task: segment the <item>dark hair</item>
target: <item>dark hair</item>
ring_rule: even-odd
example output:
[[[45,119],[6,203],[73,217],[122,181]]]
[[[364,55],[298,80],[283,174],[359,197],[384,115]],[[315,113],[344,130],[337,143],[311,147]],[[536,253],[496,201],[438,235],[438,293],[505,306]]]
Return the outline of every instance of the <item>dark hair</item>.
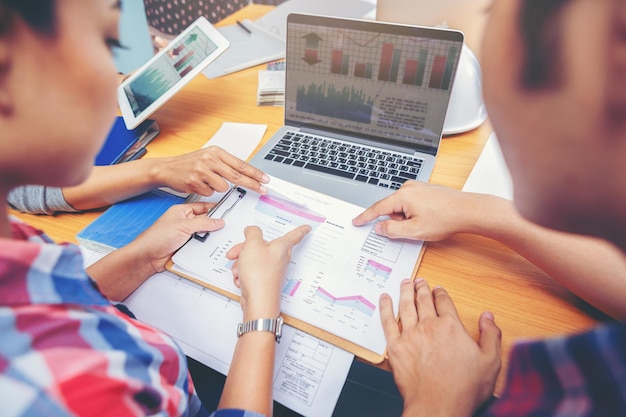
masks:
[[[34,30],[42,34],[53,35],[56,30],[56,0],[0,0],[0,33],[3,33],[9,29],[12,21],[12,16],[18,15]]]
[[[570,0],[523,0],[521,6],[519,22],[521,36],[525,46],[525,59],[521,82],[524,87],[531,90],[546,87],[557,87],[560,82],[559,74],[561,74],[560,46],[560,13],[564,7]]]

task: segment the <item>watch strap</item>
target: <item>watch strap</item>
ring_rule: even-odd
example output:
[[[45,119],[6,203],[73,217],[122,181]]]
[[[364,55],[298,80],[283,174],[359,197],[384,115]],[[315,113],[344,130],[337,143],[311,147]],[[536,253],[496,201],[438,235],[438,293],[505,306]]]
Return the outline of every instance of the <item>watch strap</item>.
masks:
[[[283,320],[280,316],[277,318],[270,318],[272,319],[264,318],[260,319],[252,320],[238,324],[237,332],[237,336],[240,337],[244,334],[249,332],[256,331],[267,331],[274,334],[277,342],[279,342],[282,335],[282,330]]]

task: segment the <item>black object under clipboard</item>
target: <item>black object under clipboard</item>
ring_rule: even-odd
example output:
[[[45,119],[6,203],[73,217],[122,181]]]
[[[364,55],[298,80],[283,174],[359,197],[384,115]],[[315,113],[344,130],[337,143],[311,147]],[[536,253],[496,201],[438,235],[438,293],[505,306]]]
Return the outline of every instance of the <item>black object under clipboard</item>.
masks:
[[[224,218],[246,194],[246,190],[240,187],[232,187],[207,214],[208,217],[219,219]],[[193,238],[202,242],[204,242],[210,234],[210,232],[198,232],[194,233]]]

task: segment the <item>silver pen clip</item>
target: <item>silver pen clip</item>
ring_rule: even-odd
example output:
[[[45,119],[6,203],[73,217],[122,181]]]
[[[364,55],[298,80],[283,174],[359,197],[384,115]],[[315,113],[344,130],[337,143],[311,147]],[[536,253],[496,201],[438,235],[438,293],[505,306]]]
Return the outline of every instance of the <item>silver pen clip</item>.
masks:
[[[220,219],[224,218],[246,194],[246,190],[239,187],[234,187],[229,190],[211,210],[207,214],[208,217]],[[210,233],[211,232],[198,232],[194,233],[193,237],[202,242],[206,240]]]

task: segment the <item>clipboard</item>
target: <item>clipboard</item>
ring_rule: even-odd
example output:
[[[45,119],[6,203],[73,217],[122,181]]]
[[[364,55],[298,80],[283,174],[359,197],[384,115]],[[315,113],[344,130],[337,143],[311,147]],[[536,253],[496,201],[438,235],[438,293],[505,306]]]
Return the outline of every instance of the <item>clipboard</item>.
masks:
[[[375,351],[340,335],[341,331],[332,332],[306,320],[297,317],[285,311],[284,305],[281,300],[281,315],[285,323],[341,348],[371,363],[378,364],[385,360],[387,351],[386,344],[383,352]],[[254,201],[254,193],[239,187],[233,187],[226,193],[214,208],[210,211],[208,215],[215,218],[225,218],[227,223],[226,227],[217,231],[222,233],[228,230],[228,218],[249,219],[248,224],[253,224],[253,219],[244,211],[246,206]],[[227,285],[222,286],[208,282],[200,276],[196,276],[195,273],[182,268],[175,263],[176,253],[166,262],[166,269],[171,272],[231,299],[240,301],[240,295],[227,289]],[[193,245],[197,248],[213,248],[213,243],[207,247],[211,240],[211,234],[202,233],[191,237],[189,241],[176,252],[183,251],[186,245]],[[423,246],[420,246],[419,256],[412,259],[411,271],[410,276],[414,278],[423,253]],[[376,308],[375,317],[370,317],[370,320],[376,320],[379,324],[378,311]],[[242,238],[233,238],[231,246],[240,242]],[[232,284],[232,272],[227,278]],[[207,274],[212,273],[211,269],[207,269]],[[225,252],[229,248],[223,248]]]
[[[246,190],[240,187],[231,187],[223,197],[219,201],[207,214],[208,217],[219,219],[223,219],[236,205],[246,194]],[[210,234],[210,232],[196,232],[192,237],[197,240],[204,242]]]

